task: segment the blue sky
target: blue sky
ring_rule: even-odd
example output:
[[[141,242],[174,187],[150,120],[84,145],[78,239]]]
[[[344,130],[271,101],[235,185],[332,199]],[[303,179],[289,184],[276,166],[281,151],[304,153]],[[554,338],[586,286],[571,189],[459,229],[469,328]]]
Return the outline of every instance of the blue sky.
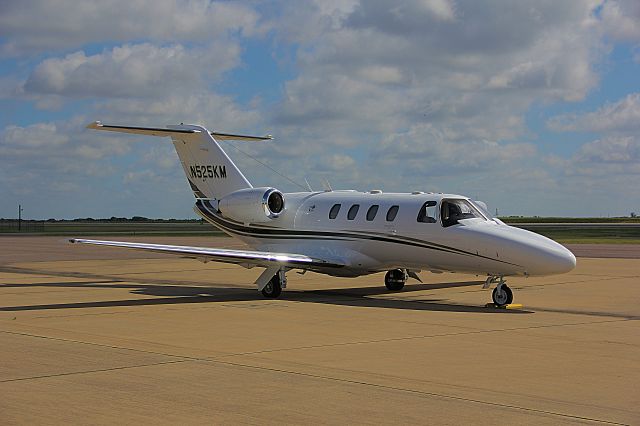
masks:
[[[90,122],[161,126],[181,122],[203,124],[214,130],[275,135],[275,141],[261,144],[235,143],[237,147],[259,158],[297,182],[320,188],[325,178],[336,188],[395,191],[429,190],[464,194],[481,199],[504,215],[617,216],[640,211],[640,4],[635,1],[540,1],[530,2],[457,0],[339,1],[104,1],[92,3],[31,1],[2,3],[0,11],[0,217],[16,217],[19,202],[30,219],[116,216],[193,217],[191,194],[170,142],[151,138],[99,134],[83,129]],[[254,185],[293,191],[298,187],[223,143]]]

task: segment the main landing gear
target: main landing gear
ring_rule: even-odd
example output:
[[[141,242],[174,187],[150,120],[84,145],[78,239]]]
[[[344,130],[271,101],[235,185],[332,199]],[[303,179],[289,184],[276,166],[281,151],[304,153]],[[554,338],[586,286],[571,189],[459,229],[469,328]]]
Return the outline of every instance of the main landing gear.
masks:
[[[387,272],[385,276],[385,285],[389,291],[397,291],[401,290],[404,286],[408,276],[406,270],[400,269],[395,269]]]
[[[281,294],[283,288],[286,288],[286,282],[287,282],[284,269],[279,269],[269,280],[261,291],[262,295],[267,298],[278,298]]]
[[[483,288],[487,288],[493,283],[497,282],[497,286],[494,289],[492,293],[492,299],[494,303],[497,307],[503,307],[507,305],[512,304],[513,300],[513,294],[511,289],[507,285],[503,277],[490,276],[486,281]]]

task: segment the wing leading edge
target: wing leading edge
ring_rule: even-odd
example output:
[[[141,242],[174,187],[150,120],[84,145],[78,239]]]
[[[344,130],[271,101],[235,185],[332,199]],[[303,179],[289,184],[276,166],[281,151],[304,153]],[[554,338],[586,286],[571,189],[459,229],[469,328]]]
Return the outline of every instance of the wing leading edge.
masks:
[[[277,266],[301,269],[341,268],[346,265],[298,254],[226,249],[215,248],[171,245],[125,242],[116,241],[81,239],[69,239],[71,243],[87,244],[120,247],[170,254],[191,258],[237,264],[265,267],[269,268]]]

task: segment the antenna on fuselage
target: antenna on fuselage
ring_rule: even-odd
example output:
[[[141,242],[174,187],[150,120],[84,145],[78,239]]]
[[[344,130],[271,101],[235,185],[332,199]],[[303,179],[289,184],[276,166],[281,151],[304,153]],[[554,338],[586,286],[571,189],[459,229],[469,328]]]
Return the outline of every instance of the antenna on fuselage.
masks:
[[[306,177],[304,179],[306,184],[309,191],[309,192],[313,192],[312,188],[308,181]]]
[[[233,143],[230,140],[220,139],[226,142],[237,151],[242,154],[255,161],[265,167],[281,177],[287,180],[300,188],[305,189],[305,187],[291,178],[280,172],[265,162],[260,160],[254,156],[240,149]],[[269,134],[269,138],[273,139],[272,138]]]
[[[324,179],[323,177],[322,184],[324,191],[328,192],[332,192],[333,191],[331,186],[329,182],[325,177]]]

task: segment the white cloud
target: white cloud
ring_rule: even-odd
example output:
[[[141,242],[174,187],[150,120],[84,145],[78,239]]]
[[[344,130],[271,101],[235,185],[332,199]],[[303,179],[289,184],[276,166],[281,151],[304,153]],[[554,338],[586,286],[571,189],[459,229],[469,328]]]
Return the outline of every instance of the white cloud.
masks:
[[[119,167],[110,162],[121,158],[129,152],[129,147],[118,139],[85,134],[82,129],[83,118],[79,117],[65,122],[49,122],[38,123],[27,126],[8,126],[0,134],[0,157],[2,164],[0,175],[0,192],[5,202],[10,203],[14,200],[29,205],[29,217],[55,216],[64,215],[63,211],[78,211],[89,203],[104,205],[102,198],[106,200],[111,190],[108,186],[109,178],[118,172]]]
[[[596,168],[604,163],[632,166],[640,174],[640,139],[631,135],[626,137],[609,137],[597,140],[586,144],[581,147],[574,157],[578,163],[584,163],[591,164]],[[629,171],[618,168],[617,173],[625,173]]]
[[[313,19],[314,36],[308,38],[282,33],[301,45],[298,54],[299,75],[285,84],[283,99],[270,120],[282,157],[266,155],[276,165],[294,159],[299,169],[317,174],[329,168],[324,152],[329,148],[338,153],[348,152],[356,164],[331,176],[332,187],[439,190],[479,195],[506,213],[563,214],[581,213],[581,188],[598,187],[600,197],[619,191],[605,182],[600,186],[582,181],[598,177],[578,178],[577,170],[591,168],[595,160],[577,156],[554,160],[535,146],[537,136],[528,131],[525,117],[532,104],[581,101],[599,83],[599,66],[610,48],[603,41],[602,22],[596,12],[599,1],[483,2],[461,0],[451,4],[450,13],[437,15],[410,1],[393,2],[369,1],[359,3],[352,10],[322,17],[314,10]],[[305,14],[293,5],[283,20],[295,16],[297,25],[306,28]],[[294,170],[295,179],[302,180],[302,171]],[[544,203],[552,199],[568,202]],[[617,184],[626,178],[615,178]]]
[[[30,150],[33,148],[45,148],[47,147],[56,149],[61,146],[69,142],[69,136],[58,133],[56,123],[37,123],[26,127],[22,127],[13,125],[7,126],[4,131],[2,137],[2,143],[1,147],[5,149]]]
[[[402,164],[401,174],[410,175],[422,178],[429,176],[446,176],[475,173],[479,171],[489,171],[496,168],[508,166],[518,165],[534,158],[537,154],[535,146],[523,143],[500,144],[494,141],[482,140],[459,142],[452,141],[446,134],[432,125],[413,125],[408,132],[391,135],[387,137],[373,150],[372,157],[376,159],[379,164],[389,168],[396,164]]]
[[[341,125],[388,131],[419,122],[438,123],[468,135],[473,139],[498,139],[515,136],[523,131],[522,120],[514,117],[523,115],[533,101],[580,100],[598,81],[593,66],[602,53],[589,3],[572,1],[537,3],[534,7],[518,2],[496,5],[482,5],[474,1],[459,1],[453,6],[446,2],[423,3],[407,1],[394,3],[366,1],[339,20],[299,51],[300,75],[285,85],[285,97],[274,118],[277,122],[290,125],[298,123],[332,126]],[[451,14],[437,15],[425,10],[443,4],[450,5]]]
[[[616,102],[606,104],[595,111],[582,114],[574,114],[562,115],[554,117],[547,122],[548,127],[553,130],[560,131],[605,132],[622,133],[636,132],[640,131],[640,93],[631,93],[624,98]]]
[[[68,121],[62,122],[37,123],[27,126],[8,125],[0,134],[0,153],[7,166],[27,170],[37,170],[43,172],[56,170],[64,172],[76,169],[81,162],[83,169],[91,174],[90,167],[83,168],[89,164],[82,160],[103,160],[111,156],[120,156],[126,154],[129,150],[126,144],[116,138],[102,135],[88,135],[84,129],[85,119],[81,117],[75,117]]]
[[[71,0],[50,1],[25,0],[13,2],[3,2],[0,8],[0,37],[4,37],[4,42],[0,47],[0,52],[10,55],[23,55],[28,51],[37,52],[59,49],[67,50],[96,42],[123,42],[131,40],[178,41],[190,41],[207,42],[240,30],[246,35],[262,31],[257,12],[245,3],[232,1],[214,2],[203,0],[166,0],[162,1],[144,0],[133,1],[123,0],[104,0],[97,2],[79,2]]]
[[[264,129],[256,129],[261,123],[261,116],[256,108],[245,108],[235,102],[233,98],[205,90],[196,90],[167,94],[161,99],[110,99],[96,103],[94,109],[95,118],[105,122],[122,122],[153,126],[182,123],[202,124],[213,130],[232,132],[252,132]]]
[[[636,31],[628,19],[629,4],[607,1],[599,11],[599,1],[479,2],[475,0],[333,1],[250,3],[194,1],[122,2],[106,1],[97,3],[55,2],[17,2],[0,5],[0,51],[26,59],[27,78],[2,77],[0,96],[34,100],[40,108],[73,109],[73,102],[85,109],[82,117],[25,126],[8,126],[0,136],[0,190],[3,195],[16,193],[9,175],[19,176],[27,187],[53,191],[73,209],[78,195],[93,200],[91,209],[116,215],[150,214],[189,216],[191,200],[178,160],[167,141],[81,131],[85,123],[97,119],[113,123],[155,125],[183,122],[201,123],[220,131],[275,134],[275,142],[237,146],[302,183],[307,176],[315,188],[320,177],[328,177],[333,187],[438,190],[478,195],[504,212],[539,214],[578,205],[584,188],[606,197],[621,191],[611,185],[629,184],[637,159],[637,142],[623,139],[637,129],[637,94],[588,114],[558,117],[548,125],[557,130],[576,130],[585,123],[591,131],[616,132],[577,149],[574,156],[550,156],[537,147],[524,119],[532,104],[582,100],[598,83],[598,67],[608,48],[602,35],[631,41]],[[244,82],[234,79],[249,38],[270,31],[264,44],[279,65],[289,66],[293,54],[296,64],[294,77],[282,84],[282,98],[274,102],[242,101],[220,91]],[[296,187],[233,150],[226,149],[255,184],[274,184],[287,191]],[[27,23],[35,16],[49,16],[37,28]],[[22,82],[23,92],[16,95],[11,87]],[[556,205],[543,202],[553,198],[569,202]],[[612,34],[615,21],[622,22],[619,33]],[[612,170],[609,179],[599,172]],[[36,55],[46,50],[46,60]],[[104,50],[96,53],[94,42]]]
[[[602,21],[606,34],[617,40],[636,42],[640,42],[640,3],[636,0],[608,0],[604,2],[600,13]]]
[[[180,91],[204,86],[204,82],[218,79],[221,73],[237,65],[239,60],[239,48],[236,44],[224,45],[212,44],[204,48],[196,48],[188,49],[180,45],[160,47],[145,43],[131,45],[127,44],[99,54],[87,56],[81,51],[69,54],[62,58],[52,58],[45,60],[36,66],[24,85],[24,91],[30,94],[58,95],[68,97],[156,97],[165,97],[169,91]]]

